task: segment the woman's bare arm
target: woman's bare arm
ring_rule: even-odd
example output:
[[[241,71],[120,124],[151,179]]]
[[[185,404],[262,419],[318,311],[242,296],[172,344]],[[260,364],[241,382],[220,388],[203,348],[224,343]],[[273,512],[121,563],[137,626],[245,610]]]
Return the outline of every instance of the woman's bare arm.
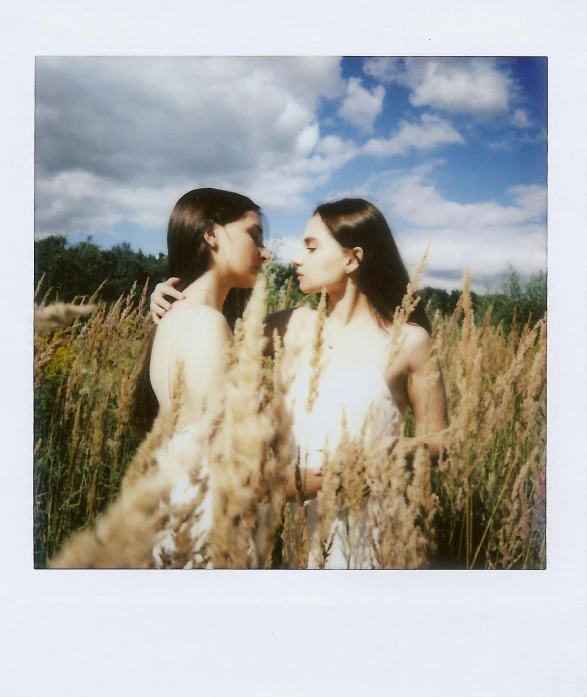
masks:
[[[408,446],[414,448],[423,443],[427,443],[431,457],[437,457],[443,450],[443,433],[448,425],[444,384],[441,369],[437,358],[432,352],[432,340],[425,330],[419,327],[414,327],[411,331],[406,347],[409,356],[407,390],[408,400],[414,414],[415,426],[415,437],[408,440]]]

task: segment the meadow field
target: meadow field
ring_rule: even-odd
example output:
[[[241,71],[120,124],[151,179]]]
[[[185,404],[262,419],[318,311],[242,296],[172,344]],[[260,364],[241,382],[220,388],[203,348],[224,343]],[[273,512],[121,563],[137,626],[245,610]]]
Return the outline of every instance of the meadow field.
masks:
[[[283,352],[275,337],[275,358],[265,356],[263,318],[267,312],[299,303],[293,288],[268,274],[257,286],[235,331],[235,344],[227,361],[227,392],[207,443],[194,444],[193,452],[171,461],[165,445],[173,434],[173,417],[158,420],[145,440],[133,431],[132,399],[139,357],[152,324],[147,307],[147,287],[138,301],[134,290],[110,304],[100,300],[100,291],[66,305],[47,302],[39,288],[36,299],[34,379],[34,559],[36,567],[152,568],[152,548],[164,529],[173,532],[176,550],[163,561],[167,567],[306,568],[309,545],[306,507],[287,505],[282,491],[290,463],[288,415],[283,403],[287,387],[279,375]],[[545,318],[506,325],[491,318],[491,307],[475,317],[467,276],[453,315],[433,314],[433,340],[445,382],[449,420],[444,455],[432,462],[424,445],[409,453],[401,437],[392,453],[383,453],[364,431],[363,439],[346,439],[326,460],[323,488],[318,497],[320,520],[317,543],[327,564],[331,523],[338,514],[355,521],[366,510],[374,568],[499,569],[543,569],[546,564],[546,329]],[[192,534],[207,490],[202,453],[212,448],[208,466],[214,480],[214,526],[208,542],[197,546]],[[193,486],[192,498],[178,503],[171,494],[175,481],[186,475]],[[396,319],[399,328],[414,298],[409,294]],[[408,412],[404,422],[404,437],[412,435],[413,422]],[[319,365],[320,335],[314,345]]]

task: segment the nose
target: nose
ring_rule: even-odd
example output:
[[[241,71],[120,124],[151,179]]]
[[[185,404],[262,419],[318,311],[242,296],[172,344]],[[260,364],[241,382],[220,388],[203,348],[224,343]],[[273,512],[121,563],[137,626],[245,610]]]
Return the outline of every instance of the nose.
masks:
[[[264,247],[262,247],[261,250],[261,256],[264,264],[268,263],[271,259],[271,255],[269,251]]]

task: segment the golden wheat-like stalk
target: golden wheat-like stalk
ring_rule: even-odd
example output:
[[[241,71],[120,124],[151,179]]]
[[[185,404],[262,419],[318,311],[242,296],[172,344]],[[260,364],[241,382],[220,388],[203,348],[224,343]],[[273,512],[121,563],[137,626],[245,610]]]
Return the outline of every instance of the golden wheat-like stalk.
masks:
[[[311,372],[306,407],[307,411],[311,413],[316,399],[318,395],[319,383],[320,378],[324,371],[324,360],[323,356],[324,342],[324,327],[326,316],[326,294],[323,290],[317,310],[310,362],[310,368]]]
[[[34,323],[35,333],[42,334],[61,326],[67,326],[74,320],[89,315],[96,309],[96,305],[92,304],[86,305],[79,305],[60,303],[55,303],[45,306],[36,306],[34,313]]]
[[[269,404],[263,400],[260,390],[263,382],[264,322],[266,303],[265,278],[259,277],[242,319],[235,333],[233,359],[228,370],[222,417],[217,436],[212,472],[214,485],[214,524],[211,538],[214,567],[246,568],[266,566],[270,536],[262,528],[278,524],[276,508],[281,500],[271,494],[272,489],[283,486],[287,464],[284,460],[286,450],[283,437],[277,436],[278,430],[284,428],[282,392],[278,389]]]

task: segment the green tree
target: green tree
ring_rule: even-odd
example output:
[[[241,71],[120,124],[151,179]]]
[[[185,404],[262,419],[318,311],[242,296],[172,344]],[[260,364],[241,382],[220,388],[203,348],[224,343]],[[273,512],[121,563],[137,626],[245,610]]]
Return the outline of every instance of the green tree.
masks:
[[[122,293],[127,293],[136,281],[138,296],[145,283],[149,282],[149,292],[153,291],[155,284],[167,278],[167,257],[160,253],[158,257],[151,255],[144,255],[142,251],[134,252],[128,243],[123,243],[108,250],[103,250],[92,242],[91,236],[84,241],[70,246],[65,236],[50,236],[34,242],[34,278],[36,286],[44,274],[44,279],[41,296],[52,288],[49,298],[70,302],[77,296],[91,296],[105,280],[100,297],[107,302],[115,301]]]

